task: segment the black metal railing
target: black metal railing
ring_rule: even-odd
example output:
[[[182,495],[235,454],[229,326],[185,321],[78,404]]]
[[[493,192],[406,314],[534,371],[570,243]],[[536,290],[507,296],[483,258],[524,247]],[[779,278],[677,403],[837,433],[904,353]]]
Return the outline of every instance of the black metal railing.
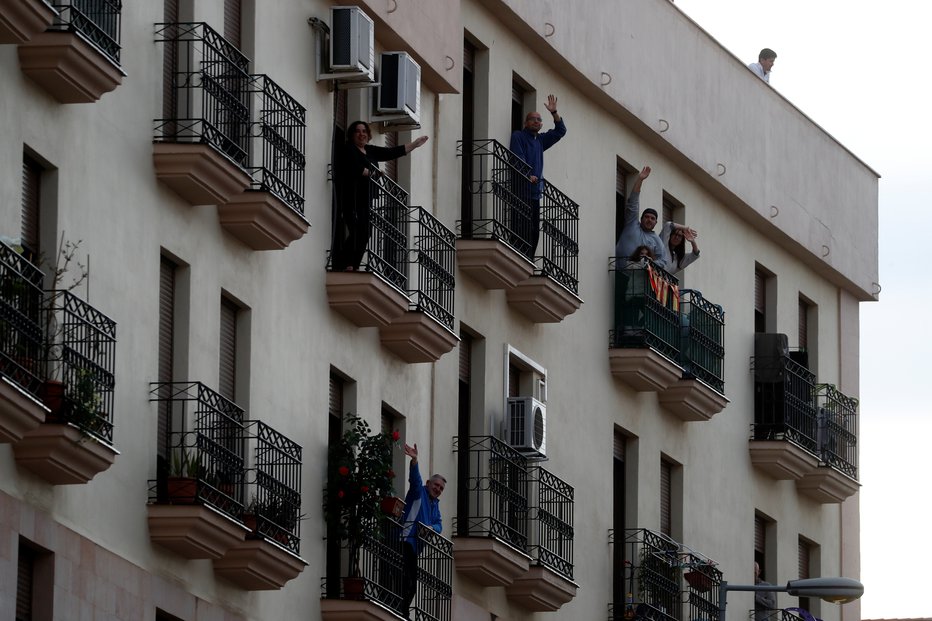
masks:
[[[454,452],[466,452],[459,458],[458,481],[462,498],[457,504],[457,514],[453,524],[456,536],[493,537],[523,552],[528,547],[528,458],[494,436],[471,436],[463,439],[454,437]]]
[[[707,384],[720,393],[724,393],[723,363],[724,359],[724,311],[722,307],[705,299],[699,291],[684,288],[680,293],[680,319],[681,329],[680,362],[687,374]]]
[[[786,355],[758,356],[751,359],[755,380],[755,418],[752,427],[752,440],[786,440],[794,443],[814,455],[818,455],[817,420],[814,399],[815,374]]]
[[[450,330],[454,329],[454,317],[453,313],[455,281],[455,234],[432,215],[423,208],[415,206],[408,209],[408,229],[411,233],[412,247],[408,253],[413,268],[408,281],[407,289],[412,299],[412,309],[426,313]]]
[[[402,291],[406,291],[408,287],[408,263],[407,252],[409,235],[408,194],[404,189],[385,175],[375,175],[369,178],[370,214],[369,238],[361,267],[380,276],[389,283]]]
[[[821,462],[856,480],[858,476],[857,441],[857,416],[858,400],[843,394],[832,384],[817,384],[815,388],[815,400],[818,410],[817,421],[818,431],[817,431]]]
[[[453,576],[453,542],[421,523],[417,523],[417,531],[418,561],[417,590],[410,608],[410,617],[416,621],[449,621],[451,617],[451,607]]]
[[[676,278],[646,259],[641,262],[632,262],[622,258],[611,258],[609,264],[609,271],[614,273],[615,301],[615,327],[610,333],[610,348],[639,348],[650,347],[673,361],[679,360],[681,329],[678,282]]]
[[[243,168],[249,167],[249,142],[251,117],[249,89],[252,79],[248,73],[249,61],[236,47],[205,23],[168,23],[156,25],[156,42],[171,46],[176,65],[171,74],[172,99],[175,108],[168,118],[156,119],[154,141],[159,142],[185,142],[209,144]]]
[[[163,449],[171,464],[167,470],[159,470],[156,485],[150,487],[150,502],[162,504],[206,504],[235,519],[241,520],[244,508],[242,486],[245,475],[245,448],[246,438],[243,410],[233,402],[199,382],[164,382],[151,384],[150,401],[165,402],[170,421],[170,428]]]
[[[471,178],[463,178],[463,194],[466,205],[462,219],[457,224],[462,239],[495,239],[507,244],[532,261],[539,258],[540,262],[535,265],[535,274],[549,277],[573,293],[578,293],[578,204],[545,179],[536,185],[530,182],[531,167],[502,144],[492,138],[457,143],[457,155],[471,160],[465,168],[471,172]],[[533,210],[540,208],[540,240],[535,248],[531,247],[535,238]]]
[[[723,581],[723,574],[716,566],[716,562],[663,534],[646,529],[627,529],[625,533],[625,589],[627,593],[626,602],[613,604],[609,607],[611,619],[648,619],[656,621],[676,621],[696,619],[719,620],[718,591]]]
[[[252,130],[252,139],[258,143],[251,149],[249,169],[252,177],[252,189],[272,193],[299,214],[304,215],[305,148],[306,110],[297,101],[266,75],[249,75],[248,92],[253,100],[250,107],[258,114]]]
[[[528,551],[534,563],[551,569],[569,580],[573,580],[573,552],[574,532],[573,523],[574,501],[574,488],[540,466],[530,468],[529,477],[530,509],[529,514],[529,542]]]
[[[245,497],[244,523],[252,530],[252,537],[260,537],[276,542],[295,554],[300,554],[301,491],[302,447],[261,421],[248,421],[244,424],[246,448],[245,495],[240,489],[234,498],[240,501]]]
[[[44,366],[42,362],[44,338],[41,317],[43,272],[5,242],[0,242],[0,373],[33,395],[37,395],[44,379]]]
[[[62,382],[64,394],[61,407],[52,412],[57,419],[74,424],[86,433],[112,444],[113,436],[113,402],[116,336],[116,323],[105,315],[67,290],[46,291],[42,309],[46,343],[46,378]]]
[[[54,0],[50,3],[58,12],[51,29],[75,32],[96,47],[116,64],[120,65],[120,38],[121,30],[120,26],[122,5],[121,0]]]

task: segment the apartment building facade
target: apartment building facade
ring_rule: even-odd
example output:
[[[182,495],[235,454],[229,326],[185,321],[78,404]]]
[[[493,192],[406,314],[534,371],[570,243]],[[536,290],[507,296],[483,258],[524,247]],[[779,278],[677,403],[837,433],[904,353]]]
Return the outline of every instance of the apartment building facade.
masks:
[[[718,584],[753,582],[754,561],[772,584],[806,576],[859,576],[857,425],[859,303],[877,298],[877,174],[665,0],[575,3],[533,0],[365,0],[351,7],[316,1],[187,0],[127,4],[114,0],[0,0],[0,198],[2,327],[0,415],[0,617],[32,619],[401,619],[399,540],[387,518],[353,556],[325,515],[328,457],[349,412],[419,448],[421,472],[445,474],[441,534],[421,529],[418,586],[411,614],[416,619],[714,619]],[[365,264],[355,272],[330,271],[335,203],[332,166],[350,122],[369,121],[375,145],[400,145],[426,134],[426,145],[389,164],[370,183],[372,218]],[[699,231],[701,259],[675,277],[613,257],[623,208],[641,167],[651,166],[639,203]],[[526,217],[529,168],[509,151],[509,138],[530,111],[542,111],[551,92],[569,133],[545,154],[539,244],[529,249],[519,221]],[[803,606],[827,621],[860,619],[857,602],[840,607],[778,595],[778,608]],[[750,594],[731,593],[729,616],[754,609]],[[407,472],[405,457],[395,448],[393,470]],[[346,578],[362,578],[362,593],[350,592]]]

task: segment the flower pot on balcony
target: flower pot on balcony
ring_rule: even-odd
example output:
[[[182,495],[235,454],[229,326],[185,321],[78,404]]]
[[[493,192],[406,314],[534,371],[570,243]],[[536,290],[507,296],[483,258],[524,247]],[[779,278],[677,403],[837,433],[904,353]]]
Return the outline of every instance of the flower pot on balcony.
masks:
[[[401,518],[405,505],[404,500],[395,496],[389,496],[382,499],[380,505],[382,511],[385,515],[399,519]]]
[[[345,577],[341,580],[343,581],[343,591],[344,599],[357,600],[361,600],[365,599],[364,595],[365,587],[365,579],[360,577]]]
[[[64,383],[58,380],[51,379],[47,379],[42,384],[39,395],[42,401],[50,409],[50,420],[57,422],[61,422],[62,411],[64,404],[65,393],[66,387]]]
[[[684,578],[691,587],[697,591],[702,592],[708,592],[712,587],[712,578],[699,570],[690,570],[684,574]]]
[[[168,477],[167,482],[167,491],[168,499],[171,504],[194,504],[197,497],[197,480],[193,478],[183,477]]]

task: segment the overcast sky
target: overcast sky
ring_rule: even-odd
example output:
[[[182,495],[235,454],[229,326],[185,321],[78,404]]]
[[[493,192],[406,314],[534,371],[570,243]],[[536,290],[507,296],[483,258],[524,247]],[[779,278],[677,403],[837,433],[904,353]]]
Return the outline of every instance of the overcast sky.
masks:
[[[863,619],[932,617],[932,593],[928,592],[931,554],[925,547],[932,529],[932,406],[921,387],[932,386],[932,366],[928,354],[932,341],[932,284],[925,275],[932,221],[932,107],[929,64],[932,33],[932,3],[928,0],[888,0],[881,2],[826,0],[676,0],[676,5],[746,64],[755,61],[761,47],[770,47],[778,53],[770,84],[880,174],[880,303],[861,304],[860,451],[862,576],[866,591],[861,601]]]

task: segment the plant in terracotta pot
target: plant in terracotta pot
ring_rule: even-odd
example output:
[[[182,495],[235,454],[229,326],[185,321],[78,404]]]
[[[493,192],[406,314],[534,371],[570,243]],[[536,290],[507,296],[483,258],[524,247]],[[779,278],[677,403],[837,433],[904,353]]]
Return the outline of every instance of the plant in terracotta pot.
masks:
[[[329,452],[328,479],[324,494],[324,508],[328,526],[328,536],[336,536],[345,541],[349,552],[349,578],[359,578],[360,551],[366,538],[379,533],[378,523],[387,517],[381,507],[383,499],[394,495],[393,447],[399,438],[398,432],[373,434],[367,422],[348,412],[344,418],[344,432],[339,441],[331,445]]]
[[[197,480],[202,474],[202,470],[200,455],[195,451],[191,452],[184,448],[180,448],[173,451],[169,475],[167,481],[167,492],[169,502],[175,504],[192,504],[196,502],[197,496]]]

